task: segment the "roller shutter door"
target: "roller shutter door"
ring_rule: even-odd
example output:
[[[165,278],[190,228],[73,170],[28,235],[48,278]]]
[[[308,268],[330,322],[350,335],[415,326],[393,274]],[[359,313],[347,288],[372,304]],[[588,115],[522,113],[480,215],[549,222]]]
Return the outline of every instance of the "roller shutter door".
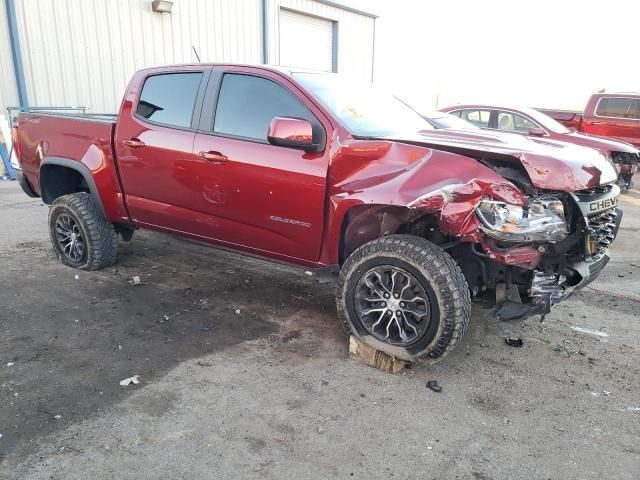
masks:
[[[279,48],[280,52],[279,63],[283,66],[297,67],[330,72],[335,70],[334,47],[335,41],[334,22],[329,20],[299,13],[284,9],[280,9],[279,16]]]

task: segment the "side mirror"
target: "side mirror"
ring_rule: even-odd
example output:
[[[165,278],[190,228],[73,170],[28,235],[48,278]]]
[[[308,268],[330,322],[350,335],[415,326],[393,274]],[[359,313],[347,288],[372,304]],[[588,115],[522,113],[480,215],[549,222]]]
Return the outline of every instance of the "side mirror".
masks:
[[[529,129],[529,133],[528,134],[532,136],[536,136],[541,137],[546,135],[546,132],[541,128],[537,127],[533,127]]]
[[[319,145],[313,143],[313,130],[312,125],[309,121],[302,119],[283,117],[275,117],[270,123],[267,135],[267,138],[270,144],[277,146],[299,149],[306,151],[311,151],[318,150]]]

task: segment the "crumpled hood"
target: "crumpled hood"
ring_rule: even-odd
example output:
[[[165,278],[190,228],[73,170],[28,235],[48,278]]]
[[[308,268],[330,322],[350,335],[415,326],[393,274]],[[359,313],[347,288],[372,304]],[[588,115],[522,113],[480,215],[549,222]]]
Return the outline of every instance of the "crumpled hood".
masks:
[[[389,136],[383,139],[428,147],[433,149],[447,151],[476,158],[498,159],[510,162],[517,162],[523,166],[535,187],[548,190],[575,191],[594,187],[603,184],[616,182],[617,174],[611,162],[600,152],[593,149],[538,137],[528,137],[500,132],[448,130],[425,130],[414,134]]]

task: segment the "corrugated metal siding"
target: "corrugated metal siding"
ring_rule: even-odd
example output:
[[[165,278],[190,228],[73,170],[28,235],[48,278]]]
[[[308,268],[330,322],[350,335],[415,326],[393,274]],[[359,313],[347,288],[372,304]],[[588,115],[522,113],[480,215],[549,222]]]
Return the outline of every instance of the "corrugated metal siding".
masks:
[[[15,80],[9,35],[7,24],[5,1],[0,1],[0,115],[6,114],[6,106],[18,105],[18,95]]]
[[[152,0],[15,0],[27,90],[30,106],[88,106],[92,112],[116,112],[127,83],[134,71],[144,67],[176,63],[195,62],[192,45],[198,50],[201,61],[262,64],[262,0],[174,0],[172,14],[154,13],[151,8]],[[373,19],[359,14],[310,0],[269,0],[269,35],[270,63],[279,64],[278,12],[281,7],[333,20],[338,22],[338,73],[370,79],[373,59]],[[18,99],[8,35],[4,1],[0,0],[0,106],[2,113],[7,105],[18,105]]]
[[[279,15],[280,7],[324,18],[338,22],[337,42],[338,46],[338,73],[355,78],[370,80],[372,73],[374,50],[373,44],[374,38],[374,19],[363,15],[311,0],[269,0],[269,62],[276,65],[280,64],[279,53]]]
[[[134,70],[150,66],[176,63],[197,62],[191,46],[196,47],[202,61],[222,61],[246,63],[262,63],[262,32],[261,0],[174,0],[172,14],[162,14],[151,11],[151,0],[16,0],[16,6],[27,87],[30,104],[56,106],[85,105],[95,112],[117,112],[122,94]],[[0,37],[0,54],[3,45]]]

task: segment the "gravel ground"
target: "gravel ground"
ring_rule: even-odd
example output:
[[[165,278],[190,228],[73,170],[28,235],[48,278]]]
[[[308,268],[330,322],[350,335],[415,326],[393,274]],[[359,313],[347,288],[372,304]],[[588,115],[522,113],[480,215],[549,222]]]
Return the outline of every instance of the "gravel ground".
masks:
[[[451,355],[437,365],[417,365],[401,374],[386,374],[347,359],[347,337],[336,318],[332,285],[319,285],[302,271],[212,249],[159,234],[140,231],[131,243],[121,243],[117,267],[97,272],[78,272],[58,264],[50,247],[46,227],[47,206],[22,194],[15,182],[0,182],[0,478],[59,479],[137,479],[141,478],[228,479],[350,478],[491,479],[639,479],[640,473],[640,254],[637,237],[640,227],[640,190],[624,194],[625,217],[610,263],[596,283],[559,306],[542,322],[501,323],[476,310],[467,337]],[[506,334],[523,337],[524,348],[512,348],[504,344]],[[138,374],[142,383],[121,388],[119,380]],[[437,394],[424,387],[430,379],[438,379],[444,390]],[[137,274],[145,284],[133,287],[127,281]]]

